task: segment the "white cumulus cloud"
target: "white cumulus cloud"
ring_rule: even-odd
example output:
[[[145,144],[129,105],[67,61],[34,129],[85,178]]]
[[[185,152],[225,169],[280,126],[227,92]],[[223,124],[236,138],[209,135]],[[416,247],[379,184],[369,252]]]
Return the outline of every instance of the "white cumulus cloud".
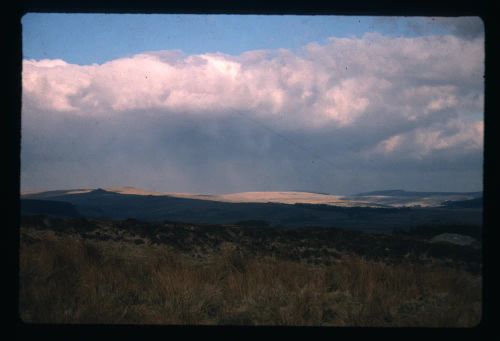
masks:
[[[298,50],[285,49],[249,51],[236,56],[219,53],[187,55],[179,51],[153,51],[109,61],[103,64],[77,65],[60,60],[23,60],[23,155],[36,155],[40,142],[65,151],[64,137],[81,136],[97,146],[110,144],[109,135],[118,136],[117,140],[146,135],[154,141],[164,139],[165,132],[145,124],[136,123],[143,117],[160,122],[157,126],[183,124],[189,120],[204,122],[229,122],[237,112],[248,119],[235,138],[224,124],[234,128],[234,123],[205,123],[206,133],[224,140],[245,139],[241,148],[249,155],[276,153],[276,158],[283,158],[284,154],[269,137],[257,136],[248,127],[254,123],[281,135],[281,139],[306,141],[307,149],[330,159],[340,159],[345,154],[354,165],[357,159],[382,155],[384,159],[410,158],[421,160],[444,151],[450,151],[457,159],[472,152],[481,153],[483,133],[483,101],[484,41],[481,35],[475,38],[450,35],[435,35],[415,37],[391,37],[369,32],[361,37],[343,38],[332,37],[325,44],[311,43]],[[109,132],[87,130],[91,121],[106,122]],[[117,127],[127,130],[127,138],[117,133]],[[186,135],[176,136],[174,140],[181,144]],[[29,167],[30,159],[25,157],[24,167]],[[99,147],[94,147],[94,154],[99,154]],[[282,164],[294,164],[289,159]]]

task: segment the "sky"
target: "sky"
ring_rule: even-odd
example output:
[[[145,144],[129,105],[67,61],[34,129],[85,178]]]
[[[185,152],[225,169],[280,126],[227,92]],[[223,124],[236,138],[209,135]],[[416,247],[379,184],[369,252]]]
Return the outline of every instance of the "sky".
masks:
[[[206,193],[226,193],[248,191],[306,191],[336,194],[350,194],[372,190],[395,189],[430,191],[476,191],[482,189],[484,72],[484,32],[482,20],[472,17],[444,18],[388,17],[221,15],[60,14],[28,13],[22,19],[23,37],[21,191],[130,186],[159,191]]]

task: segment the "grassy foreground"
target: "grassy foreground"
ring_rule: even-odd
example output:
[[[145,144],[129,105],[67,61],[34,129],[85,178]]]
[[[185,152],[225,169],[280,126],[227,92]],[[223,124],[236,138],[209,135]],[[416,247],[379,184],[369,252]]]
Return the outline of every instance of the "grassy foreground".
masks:
[[[20,251],[20,317],[24,322],[47,323],[163,324],[254,325],[381,326],[470,327],[479,323],[481,312],[481,277],[461,269],[437,264],[421,264],[413,263],[389,264],[353,255],[345,255],[330,264],[311,264],[268,256],[247,255],[238,251],[235,244],[225,243],[217,251],[198,259],[166,245],[138,244],[120,241],[87,240],[76,234],[57,234],[49,230],[44,231],[22,228]]]

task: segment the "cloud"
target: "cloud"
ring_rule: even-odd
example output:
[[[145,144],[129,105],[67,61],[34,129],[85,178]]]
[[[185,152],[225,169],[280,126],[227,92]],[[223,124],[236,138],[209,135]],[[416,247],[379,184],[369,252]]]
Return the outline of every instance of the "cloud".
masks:
[[[383,28],[388,32],[398,32],[402,30],[419,35],[424,35],[449,34],[464,39],[484,39],[484,24],[480,17],[471,17],[376,17],[372,19],[374,24],[378,27]]]
[[[378,143],[372,151],[375,154],[382,154],[386,155],[395,154],[399,157],[401,156],[398,151],[403,152],[405,157],[410,158],[421,159],[432,152],[445,150],[449,153],[464,153],[483,149],[484,122],[480,121],[471,122],[467,124],[458,120],[448,122],[443,126],[434,126],[426,129],[418,128],[407,133],[393,135],[389,138]]]
[[[321,190],[333,171],[338,179],[351,175],[341,173],[360,166],[396,169],[403,159],[409,165],[425,165],[439,157],[445,158],[450,172],[459,164],[468,172],[479,169],[477,155],[482,155],[484,46],[482,40],[450,35],[414,37],[391,37],[372,33],[356,38],[330,38],[326,44],[311,43],[296,51],[283,49],[251,51],[235,56],[221,53],[186,55],[179,51],[153,51],[94,65],[73,65],[60,60],[24,60],[23,65],[23,127],[22,174],[26,186],[44,182],[68,186],[72,181],[57,180],[78,173],[81,184],[86,172],[98,174],[93,181],[113,182],[117,185],[140,185],[131,181],[141,173],[145,179],[142,187],[163,187],[170,182],[180,187],[175,190],[211,191],[254,190],[268,186],[287,188],[312,187]],[[330,191],[348,191],[349,179],[344,184],[330,183]],[[38,174],[50,171],[56,164],[63,176]],[[361,170],[359,176],[372,176]],[[480,180],[469,180],[476,186]]]
[[[484,36],[484,25],[480,17],[429,17],[427,18],[416,18],[409,21],[409,26],[418,33],[426,33],[433,26],[437,26],[447,30],[452,34],[467,39],[473,39]]]

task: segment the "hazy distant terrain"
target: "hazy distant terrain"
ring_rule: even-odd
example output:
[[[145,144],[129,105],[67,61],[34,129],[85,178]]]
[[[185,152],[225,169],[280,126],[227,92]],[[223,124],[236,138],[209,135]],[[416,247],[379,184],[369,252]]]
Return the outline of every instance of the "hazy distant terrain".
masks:
[[[151,221],[171,220],[198,223],[229,224],[244,221],[260,221],[273,226],[291,227],[296,226],[315,226],[342,227],[369,230],[382,230],[432,224],[444,225],[449,224],[459,224],[482,225],[482,192],[458,193],[389,191],[367,193],[350,196],[341,196],[301,192],[250,192],[220,195],[209,195],[178,193],[154,193],[131,188],[105,190],[101,189],[91,190],[87,189],[65,190],[26,194],[22,196],[22,206],[25,214],[45,213],[57,216],[67,216],[67,209],[57,212],[53,210],[45,211],[43,201],[62,202],[72,205],[74,211],[82,216],[99,218],[122,219],[132,218]]]
[[[409,207],[420,206],[427,207],[440,206],[445,202],[469,200],[482,197],[482,192],[417,192],[398,190],[375,191],[344,196],[321,193],[286,191],[247,192],[224,194],[201,194],[170,192],[159,192],[149,191],[132,187],[123,187],[119,188],[109,188],[100,190],[112,193],[127,195],[160,196],[222,202],[245,203],[274,203],[297,204],[295,203],[329,205],[347,207]],[[64,195],[80,194],[94,192],[96,189],[73,189],[69,190],[62,190],[27,193],[23,194],[23,198],[31,198],[44,199],[58,197]]]

